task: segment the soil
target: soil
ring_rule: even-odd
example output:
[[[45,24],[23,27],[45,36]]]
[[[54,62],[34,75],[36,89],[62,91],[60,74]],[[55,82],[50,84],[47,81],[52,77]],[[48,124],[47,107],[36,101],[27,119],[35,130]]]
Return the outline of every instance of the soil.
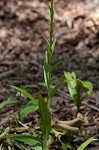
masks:
[[[85,122],[82,127],[79,136],[75,137],[74,143],[78,145],[90,137],[94,136],[99,138],[99,5],[92,3],[87,3],[86,1],[76,0],[72,1],[68,0],[63,0],[59,1],[55,0],[55,5],[54,34],[57,38],[57,43],[55,52],[52,63],[54,64],[60,60],[63,60],[63,63],[57,67],[53,74],[52,81],[52,85],[54,85],[58,79],[63,73],[64,71],[68,71],[75,72],[80,79],[85,80],[91,81],[93,85],[93,94],[89,97],[84,90],[82,93],[83,103],[80,110],[80,113],[85,116]],[[15,85],[19,86],[21,80],[20,65],[24,63],[24,70],[23,84],[35,84],[41,86],[41,93],[46,96],[46,91],[44,86],[43,71],[43,67],[44,53],[47,48],[47,45],[43,37],[43,35],[49,39],[49,28],[50,24],[49,19],[49,13],[48,6],[50,1],[46,0],[0,0],[0,103],[10,98],[15,97],[19,98],[19,93],[12,88],[7,85]],[[68,91],[65,84],[61,88],[53,98],[52,103],[51,111],[54,117],[58,119],[65,120],[73,119],[74,115],[76,111],[76,108],[68,94]],[[14,121],[17,110],[17,105],[12,105],[12,104],[0,109],[0,126],[4,126]],[[95,141],[85,150],[99,150],[99,142]],[[39,123],[39,116],[36,112],[35,117],[31,113],[29,116],[28,121],[34,120],[36,117],[36,122]],[[28,91],[34,95],[32,96],[37,97],[37,89],[33,88]],[[23,100],[22,105],[24,105],[27,101],[26,97],[23,96]]]

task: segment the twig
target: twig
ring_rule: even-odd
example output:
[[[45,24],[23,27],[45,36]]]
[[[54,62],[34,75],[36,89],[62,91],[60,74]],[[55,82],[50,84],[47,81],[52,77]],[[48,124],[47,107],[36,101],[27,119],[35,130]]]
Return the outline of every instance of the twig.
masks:
[[[79,118],[75,118],[75,119],[67,121],[58,121],[59,125],[61,122],[61,124],[65,124],[71,126],[81,126],[81,125],[83,122],[83,120]]]
[[[87,103],[83,101],[82,104],[83,104],[93,109],[94,110],[98,111],[99,113],[99,108],[97,108],[97,107]]]
[[[5,136],[6,134],[10,132],[10,127],[7,127],[5,130],[0,136],[1,137]]]
[[[5,72],[4,72],[0,74],[0,79],[2,79],[8,77],[12,75],[15,75],[15,70],[10,70]]]
[[[21,127],[17,128],[19,127],[15,128],[13,128],[12,127],[11,132],[24,132],[29,130],[29,128]]]
[[[70,133],[76,134],[78,132],[79,128],[77,127],[72,127],[68,125],[59,123],[57,123],[57,124],[53,126],[53,127],[57,129],[57,127],[60,131],[60,129],[68,131]]]

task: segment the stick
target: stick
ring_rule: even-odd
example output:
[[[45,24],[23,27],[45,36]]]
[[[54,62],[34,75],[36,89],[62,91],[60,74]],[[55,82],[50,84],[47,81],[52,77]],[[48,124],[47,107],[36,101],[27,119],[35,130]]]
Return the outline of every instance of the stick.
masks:
[[[10,70],[5,72],[4,72],[0,74],[0,79],[2,79],[8,77],[12,75],[15,75],[15,70]]]

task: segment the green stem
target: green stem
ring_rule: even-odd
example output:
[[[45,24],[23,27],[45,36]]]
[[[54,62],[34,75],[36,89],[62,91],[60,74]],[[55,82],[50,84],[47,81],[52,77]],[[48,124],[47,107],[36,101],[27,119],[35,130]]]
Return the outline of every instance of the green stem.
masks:
[[[51,19],[50,24],[50,52],[51,50],[52,44],[53,40],[52,42],[53,38],[53,25],[54,13],[54,9],[53,0],[51,0],[50,13],[50,21]]]
[[[50,31],[49,35],[50,33],[50,38],[48,46],[48,49],[46,54],[47,54],[45,58],[45,63],[44,67],[45,71],[44,69],[45,72],[43,73],[46,73],[47,83],[47,91],[48,95],[47,104],[48,109],[50,109],[50,107],[51,99],[49,98],[51,91],[51,66],[52,52],[53,37],[53,25],[54,13],[54,9],[53,0],[51,0],[50,7]],[[43,144],[43,150],[48,150],[48,146],[47,143],[49,135],[49,133],[46,129],[46,134],[44,135]],[[49,126],[51,126],[51,121],[50,124]],[[45,81],[46,83],[46,78]]]
[[[52,51],[53,37],[53,27],[54,13],[54,7],[53,0],[51,0],[50,11],[50,41],[48,55],[48,61],[49,67],[49,71],[50,73],[51,66],[52,52],[50,51]],[[51,86],[50,88],[51,84],[51,77],[49,73],[49,82],[48,93],[48,97],[49,97],[51,90]],[[48,99],[48,108],[50,108],[50,99]]]
[[[49,110],[50,108],[51,99],[49,98],[47,104]]]
[[[20,91],[20,97],[18,105],[18,118],[19,122],[21,117],[20,116],[21,105],[22,97],[22,93]],[[21,77],[20,82],[20,88],[22,88],[23,77],[24,71],[24,67],[21,63],[21,68],[20,79]]]
[[[47,140],[48,140],[46,135],[44,136],[43,145],[43,150],[49,150],[47,144]]]

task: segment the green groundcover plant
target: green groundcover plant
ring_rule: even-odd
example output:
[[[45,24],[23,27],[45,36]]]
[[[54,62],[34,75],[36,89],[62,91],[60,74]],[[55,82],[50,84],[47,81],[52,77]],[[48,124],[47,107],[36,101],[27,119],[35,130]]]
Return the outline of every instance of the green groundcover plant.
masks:
[[[54,87],[51,86],[51,82],[52,74],[55,69],[61,62],[61,61],[52,66],[51,62],[54,52],[57,39],[53,37],[53,32],[54,8],[54,4],[53,0],[51,0],[51,3],[49,7],[50,13],[50,37],[49,41],[48,39],[44,37],[47,43],[48,47],[47,51],[45,53],[44,63],[43,67],[44,73],[44,81],[47,91],[47,96],[43,97],[38,87],[37,87],[39,91],[38,94],[38,98],[36,99],[25,89],[32,86],[33,85],[28,85],[22,86],[22,81],[24,70],[23,64],[21,67],[21,82],[19,87],[15,86],[10,86],[20,92],[20,98],[19,100],[12,98],[5,101],[0,104],[0,108],[4,107],[6,105],[14,103],[18,103],[19,108],[17,116],[17,123],[14,127],[0,128],[0,149],[9,150],[19,149],[24,150],[31,150],[29,149],[38,150],[47,150],[51,149],[52,145],[57,148],[61,150],[73,150],[73,148],[69,139],[69,135],[74,135],[78,133],[79,127],[83,123],[83,119],[79,117],[77,117],[81,104],[82,101],[81,96],[81,92],[80,92],[82,87],[87,89],[89,94],[93,93],[92,92],[92,85],[90,82],[86,81],[82,81],[77,78],[75,73],[73,72],[68,72],[64,71],[64,73],[59,79]],[[54,123],[52,122],[51,117],[50,109],[51,105],[51,100],[52,98],[63,83],[66,83],[71,98],[77,107],[76,117],[72,120],[66,121],[62,121],[60,120]],[[25,124],[21,122],[23,118],[27,116],[28,113],[35,111],[39,109],[41,116],[41,122],[40,126],[36,128],[30,127],[29,128],[29,124]],[[92,137],[79,146],[77,150],[84,150],[88,144],[94,140],[96,140]],[[21,94],[24,94],[29,100],[29,101],[25,106],[21,108],[21,102],[22,96]]]

